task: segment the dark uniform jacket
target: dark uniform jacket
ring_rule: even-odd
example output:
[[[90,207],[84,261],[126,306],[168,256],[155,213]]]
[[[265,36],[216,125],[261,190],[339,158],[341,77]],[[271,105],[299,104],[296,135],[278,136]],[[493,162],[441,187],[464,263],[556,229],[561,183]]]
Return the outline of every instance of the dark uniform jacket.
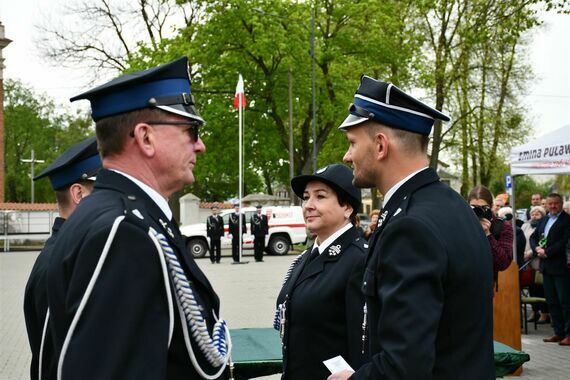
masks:
[[[549,275],[570,275],[570,273],[567,269],[566,262],[565,247],[570,236],[570,215],[562,210],[560,214],[549,230],[547,237],[547,241],[545,249],[546,258],[540,260],[540,268],[543,273]],[[549,217],[542,218],[539,224],[529,239],[530,246],[534,253],[544,233],[545,227]]]
[[[236,213],[231,213],[229,217],[229,233],[232,234],[232,239],[237,239],[239,236],[239,223],[238,219],[239,219]],[[245,216],[243,213],[240,213],[241,218],[242,222],[242,234],[248,233],[247,232],[247,230]]]
[[[493,350],[492,303],[492,259],[489,244],[474,213],[460,195],[443,183],[431,168],[418,173],[402,185],[391,197],[381,213],[378,226],[372,238],[362,288],[366,298],[368,313],[368,333],[371,361],[356,371],[350,379],[411,379],[462,379],[485,380],[495,379]]]
[[[263,237],[268,234],[269,230],[268,229],[268,220],[266,215],[262,214],[259,215],[256,213],[251,216],[250,222],[251,234],[257,237]]]
[[[50,334],[46,334],[45,339],[43,334],[48,306],[46,279],[47,269],[54,245],[60,228],[66,220],[57,216],[52,227],[52,235],[47,239],[43,249],[38,256],[31,271],[25,290],[24,303],[24,310],[25,320],[29,343],[32,353],[32,360],[30,370],[30,378],[33,380],[40,379],[39,367],[40,355],[42,360],[41,379],[46,378],[55,362],[53,355],[53,345]],[[40,353],[43,338],[43,349]]]
[[[47,275],[51,330],[62,367],[63,380],[88,379],[201,379],[192,365],[184,339],[180,313],[169,274],[165,276],[166,264],[155,240],[151,239],[150,227],[164,235],[187,276],[210,332],[214,323],[213,313],[219,313],[219,301],[208,280],[185,249],[184,241],[176,225],[167,219],[161,210],[143,190],[123,175],[103,169],[98,175],[93,193],[83,200],[61,230],[53,252]],[[192,348],[204,370],[211,374],[216,371],[208,365],[192,337]],[[125,217],[118,225],[119,217]]]
[[[210,215],[207,219],[207,236],[214,240],[220,240],[224,233],[224,227],[223,218],[219,215],[213,216],[215,215]]]
[[[354,227],[348,230],[337,239],[319,256],[308,263],[312,246],[304,255],[281,290],[277,300],[278,305],[286,301],[286,321],[283,342],[283,379],[300,380],[326,379],[330,374],[322,361],[341,355],[354,368],[358,368],[364,361],[361,342],[361,326],[363,319],[363,308],[364,302],[360,287],[366,251],[365,240],[359,239]]]

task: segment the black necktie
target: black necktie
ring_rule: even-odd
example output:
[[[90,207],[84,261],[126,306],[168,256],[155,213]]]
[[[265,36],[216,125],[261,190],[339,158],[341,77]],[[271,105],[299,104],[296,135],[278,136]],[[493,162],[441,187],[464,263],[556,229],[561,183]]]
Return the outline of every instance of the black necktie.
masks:
[[[310,257],[309,255],[308,263],[309,263],[319,256],[319,251],[318,247],[315,247],[311,252]]]

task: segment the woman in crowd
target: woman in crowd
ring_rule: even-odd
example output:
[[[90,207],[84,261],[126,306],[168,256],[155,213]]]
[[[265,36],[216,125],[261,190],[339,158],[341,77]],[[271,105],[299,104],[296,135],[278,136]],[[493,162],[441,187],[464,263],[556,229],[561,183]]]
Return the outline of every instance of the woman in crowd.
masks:
[[[283,353],[283,379],[304,380],[325,379],[331,374],[322,361],[341,355],[353,369],[364,363],[362,332],[364,298],[360,290],[366,252],[364,239],[358,237],[353,221],[361,202],[360,190],[352,184],[353,175],[351,169],[343,165],[337,164],[320,169],[312,175],[300,175],[291,180],[292,191],[303,199],[303,213],[308,228],[316,235],[314,244],[294,261],[285,277],[284,283],[277,300],[276,328],[280,329]]]
[[[482,228],[488,239],[491,249],[493,257],[493,264],[494,280],[497,285],[498,272],[507,269],[513,259],[512,255],[513,233],[511,225],[496,217],[490,208],[493,204],[493,196],[489,189],[481,185],[472,189],[468,197],[468,202],[479,219]]]
[[[374,209],[370,214],[370,222],[366,230],[363,235],[366,240],[370,240],[370,238],[377,226],[379,215],[379,211],[378,209]]]
[[[530,210],[530,220],[523,224],[522,229],[526,238],[526,242],[524,254],[524,258],[525,262],[531,260],[530,266],[537,272],[539,269],[540,258],[536,257],[533,257],[533,252],[530,246],[529,239],[541,220],[546,214],[545,209],[541,206],[533,206]],[[529,322],[534,322],[536,319],[538,324],[545,324],[550,323],[550,318],[547,303],[532,304],[532,312],[528,319]],[[545,297],[543,285],[534,283],[529,286],[529,295],[533,297]]]

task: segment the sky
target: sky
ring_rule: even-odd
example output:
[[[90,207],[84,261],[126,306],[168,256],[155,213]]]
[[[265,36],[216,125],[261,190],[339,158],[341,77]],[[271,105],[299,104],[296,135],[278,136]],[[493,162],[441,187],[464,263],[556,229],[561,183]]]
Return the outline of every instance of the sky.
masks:
[[[36,91],[45,94],[55,100],[56,104],[71,109],[78,106],[71,106],[68,101],[70,97],[88,89],[92,76],[79,69],[55,67],[48,61],[40,56],[33,42],[38,36],[34,25],[37,20],[42,20],[60,6],[66,0],[0,0],[0,20],[5,28],[5,36],[13,41],[3,52],[5,63],[4,78],[19,79]],[[545,26],[533,31],[528,60],[536,76],[524,97],[523,104],[528,110],[528,116],[534,126],[534,136],[540,136],[570,123],[570,41],[570,15],[545,14]],[[87,103],[78,107],[88,107]]]

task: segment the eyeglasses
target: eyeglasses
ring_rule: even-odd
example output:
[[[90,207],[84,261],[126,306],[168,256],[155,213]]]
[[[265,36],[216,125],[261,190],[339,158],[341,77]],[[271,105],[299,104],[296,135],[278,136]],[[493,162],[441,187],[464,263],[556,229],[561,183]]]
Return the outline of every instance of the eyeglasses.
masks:
[[[199,137],[199,129],[200,123],[192,121],[146,121],[145,124],[152,125],[166,125],[183,126],[187,126],[189,127],[186,132],[188,133],[191,139],[194,143],[198,141]],[[134,129],[129,133],[130,137],[134,137]]]
[[[199,138],[199,128],[200,124],[196,122],[192,121],[147,121],[144,123],[151,125],[165,125],[184,126],[188,126],[187,132],[190,136],[193,142],[197,142]]]

